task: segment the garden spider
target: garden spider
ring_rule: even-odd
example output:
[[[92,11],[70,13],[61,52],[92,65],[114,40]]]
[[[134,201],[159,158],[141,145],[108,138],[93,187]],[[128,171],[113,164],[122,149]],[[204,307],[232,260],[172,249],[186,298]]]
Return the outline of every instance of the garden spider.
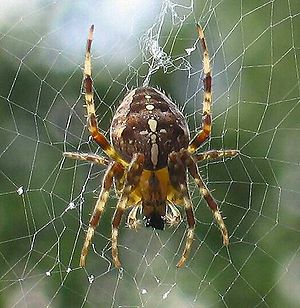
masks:
[[[204,80],[204,90],[202,124],[201,129],[190,142],[189,130],[184,116],[170,99],[156,88],[148,87],[139,87],[129,92],[119,106],[112,120],[110,128],[111,144],[99,130],[95,110],[93,94],[93,83],[91,77],[91,46],[93,38],[94,26],[90,27],[87,43],[84,68],[84,88],[87,113],[87,125],[93,139],[107,155],[109,159],[95,155],[67,152],[62,155],[73,159],[90,161],[94,163],[107,166],[100,193],[90,220],[80,259],[80,267],[85,266],[89,247],[108,198],[111,185],[115,183],[119,198],[112,221],[112,258],[115,265],[118,269],[121,265],[119,257],[117,244],[119,227],[124,211],[131,207],[127,220],[127,224],[130,229],[137,229],[139,222],[137,215],[141,212],[147,226],[163,230],[165,223],[173,225],[181,221],[181,215],[176,206],[184,206],[188,227],[185,246],[177,267],[182,267],[188,257],[194,237],[195,221],[193,206],[189,196],[187,184],[187,172],[193,177],[203,197],[210,208],[222,234],[224,246],[229,244],[228,233],[217,205],[211,194],[200,176],[196,163],[203,160],[227,157],[233,157],[239,153],[237,150],[213,150],[195,155],[196,150],[209,138],[211,131],[211,104],[212,100],[211,87],[212,80],[209,54],[202,28],[197,24],[197,31],[203,52]]]

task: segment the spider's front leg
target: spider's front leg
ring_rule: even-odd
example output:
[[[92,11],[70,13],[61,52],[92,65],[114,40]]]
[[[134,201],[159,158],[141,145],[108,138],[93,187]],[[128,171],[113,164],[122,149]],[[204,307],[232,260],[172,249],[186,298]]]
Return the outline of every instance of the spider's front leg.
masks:
[[[92,215],[89,222],[89,226],[83,246],[81,253],[80,262],[80,267],[84,267],[86,263],[86,258],[94,233],[104,209],[106,203],[109,195],[109,191],[112,185],[114,176],[118,174],[123,172],[123,169],[121,165],[117,163],[113,163],[109,165],[109,166],[105,174],[103,179],[101,191],[98,198]]]
[[[121,268],[121,263],[119,257],[117,244],[118,240],[118,229],[128,201],[130,194],[134,188],[138,185],[143,170],[144,162],[144,154],[135,154],[130,164],[126,173],[126,177],[119,201],[118,201],[116,209],[113,217],[112,224],[112,234],[111,238],[112,242],[112,258],[114,263],[117,268]]]
[[[188,227],[185,246],[181,257],[179,261],[176,266],[180,268],[184,265],[189,255],[193,241],[194,237],[195,221],[193,206],[188,192],[186,181],[186,168],[184,162],[181,158],[181,153],[177,152],[172,152],[169,156],[168,161],[168,165],[170,180],[173,186],[178,192],[180,196],[179,199],[182,199],[186,214],[187,221]]]
[[[183,155],[185,158],[185,162],[189,172],[194,179],[196,183],[199,188],[201,194],[207,203],[210,208],[219,227],[223,238],[223,245],[228,246],[229,242],[228,232],[220,212],[217,204],[210,192],[203,181],[201,177],[196,164],[193,159],[187,151],[183,151]]]
[[[185,247],[183,251],[181,259],[178,262],[176,266],[180,268],[184,265],[189,255],[193,241],[194,237],[195,224],[195,220],[193,206],[188,193],[187,186],[182,184],[180,187],[181,192],[183,196],[184,205],[187,219],[188,227]]]

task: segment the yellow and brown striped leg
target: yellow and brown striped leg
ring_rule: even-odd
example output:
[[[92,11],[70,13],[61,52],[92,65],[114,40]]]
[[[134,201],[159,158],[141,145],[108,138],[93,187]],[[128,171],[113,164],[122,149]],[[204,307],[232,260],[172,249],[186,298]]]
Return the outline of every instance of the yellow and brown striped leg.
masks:
[[[201,153],[193,155],[194,160],[198,162],[201,161],[205,160],[209,160],[225,158],[232,158],[239,154],[241,152],[238,150],[233,150],[229,149],[231,150],[211,150]]]
[[[86,50],[84,68],[84,87],[85,99],[87,111],[87,118],[88,128],[92,136],[95,141],[103,150],[109,157],[120,163],[124,166],[128,166],[128,163],[122,159],[112,146],[110,144],[106,137],[99,131],[95,110],[94,101],[93,88],[93,84],[91,76],[92,72],[91,67],[91,48],[93,37],[94,27],[93,24],[90,28],[88,36]]]
[[[113,178],[116,173],[120,172],[120,165],[117,163],[112,163],[108,168],[105,174],[103,179],[101,191],[98,198],[92,215],[90,219],[89,224],[88,230],[86,236],[81,253],[80,260],[80,267],[84,267],[86,263],[86,257],[96,228],[98,224],[106,203],[109,195],[109,191],[111,187],[113,182]]]
[[[211,112],[212,94],[211,90],[212,78],[209,53],[208,51],[206,42],[202,28],[197,23],[197,30],[200,42],[202,47],[203,53],[203,69],[205,77],[203,81],[204,87],[203,105],[202,120],[202,126],[200,131],[192,140],[189,145],[188,150],[190,153],[194,153],[199,147],[210,135],[211,131],[212,119]]]
[[[188,227],[186,238],[185,248],[184,249],[181,257],[179,261],[176,266],[181,268],[185,263],[187,259],[190,252],[194,236],[195,222],[194,213],[192,203],[189,196],[186,183],[186,168],[184,162],[184,157],[181,157],[183,152],[173,152],[169,154],[168,161],[168,167],[169,171],[170,181],[173,187],[177,190],[178,194],[178,200],[174,200],[175,204],[183,203],[185,209]]]
[[[217,222],[221,232],[223,239],[223,244],[227,246],[229,242],[228,232],[220,212],[217,204],[202,179],[200,175],[196,164],[192,158],[190,157],[192,156],[187,156],[185,160],[188,170],[191,175],[194,179],[196,183],[199,188],[201,194],[206,201],[211,210],[216,221]]]
[[[176,266],[179,268],[183,267],[189,255],[193,241],[194,237],[195,221],[193,206],[188,193],[186,185],[181,184],[183,185],[180,185],[180,192],[182,193],[184,204],[187,219],[188,227],[186,238],[185,248],[184,249],[181,257]]]
[[[105,158],[94,154],[90,154],[73,152],[65,152],[64,151],[63,156],[69,158],[76,160],[88,161],[97,164],[102,165],[106,165],[106,167],[109,163],[109,160]]]
[[[117,244],[118,246],[118,229],[128,201],[129,196],[132,191],[139,182],[143,170],[144,160],[144,154],[136,154],[133,158],[131,162],[127,171],[127,174],[123,189],[122,190],[121,195],[116,207],[112,222],[112,232],[111,236],[112,244],[112,257],[115,267],[120,268],[121,264],[119,257],[118,249]]]

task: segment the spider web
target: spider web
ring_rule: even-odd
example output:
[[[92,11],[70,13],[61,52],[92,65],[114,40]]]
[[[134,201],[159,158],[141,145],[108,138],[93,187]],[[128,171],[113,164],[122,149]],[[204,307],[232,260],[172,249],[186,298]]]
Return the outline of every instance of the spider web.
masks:
[[[300,6],[298,0],[248,1],[244,0],[104,1],[24,1],[1,2],[0,17],[0,109],[0,269],[0,307],[11,307],[156,307],[236,307],[243,303],[247,307],[299,307],[300,247],[299,225],[300,141],[299,107],[300,87],[299,67],[300,45]],[[196,236],[190,258],[183,269],[177,270],[175,266],[182,252],[186,228],[185,218],[177,227],[160,232],[143,227],[137,232],[128,230],[123,222],[120,228],[120,254],[123,266],[121,270],[114,269],[111,261],[110,232],[111,219],[117,199],[113,192],[96,232],[85,269],[78,268],[79,257],[88,223],[105,169],[88,163],[69,160],[62,157],[63,150],[102,154],[87,133],[82,94],[82,67],[88,27],[93,23],[96,28],[92,51],[96,106],[101,130],[106,133],[118,103],[129,89],[143,85],[159,86],[171,95],[186,117],[192,134],[200,128],[202,103],[202,59],[195,29],[196,21],[203,26],[210,52],[213,71],[213,136],[201,149],[239,149],[242,153],[234,159],[205,162],[199,166],[202,176],[221,207],[230,235],[230,246],[223,247],[218,229],[192,181],[188,184],[196,213]]]

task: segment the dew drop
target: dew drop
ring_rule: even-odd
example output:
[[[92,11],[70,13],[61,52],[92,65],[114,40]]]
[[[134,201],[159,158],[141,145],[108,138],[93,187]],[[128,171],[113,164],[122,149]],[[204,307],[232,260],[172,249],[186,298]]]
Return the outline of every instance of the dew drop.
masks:
[[[22,186],[18,188],[17,191],[18,195],[22,195],[24,192],[23,186]]]

